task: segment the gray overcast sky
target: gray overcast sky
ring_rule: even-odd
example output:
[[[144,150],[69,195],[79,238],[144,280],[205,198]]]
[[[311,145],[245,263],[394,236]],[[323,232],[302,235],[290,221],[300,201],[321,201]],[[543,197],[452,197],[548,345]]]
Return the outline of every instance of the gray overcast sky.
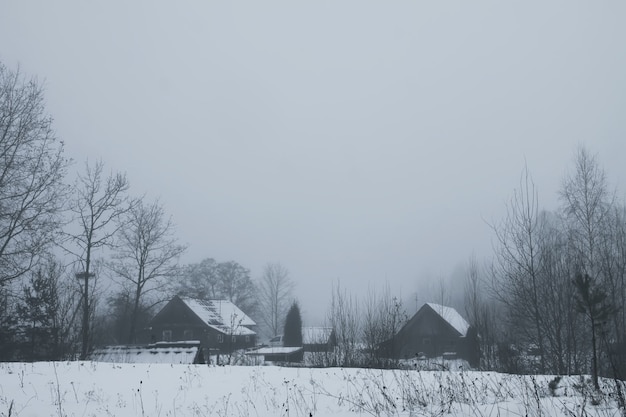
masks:
[[[388,280],[394,291],[408,295],[418,290],[418,282],[445,277],[474,252],[480,258],[490,256],[492,233],[484,220],[498,221],[526,162],[539,188],[541,207],[556,209],[556,191],[578,145],[584,144],[597,155],[621,197],[626,187],[626,2],[416,1],[330,1],[66,2],[0,1],[0,61],[46,82],[47,108],[70,156],[79,161],[102,158],[110,168],[127,172],[134,193],[160,197],[177,226],[179,238],[190,246],[184,262],[196,262],[206,257],[240,262],[257,278],[266,262],[280,262],[290,270],[308,322],[322,318],[333,279],[355,292]]]

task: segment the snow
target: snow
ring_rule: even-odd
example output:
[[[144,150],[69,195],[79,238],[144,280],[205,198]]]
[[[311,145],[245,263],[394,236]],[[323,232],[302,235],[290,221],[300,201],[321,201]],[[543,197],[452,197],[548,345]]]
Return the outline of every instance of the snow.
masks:
[[[90,359],[100,362],[127,363],[154,363],[177,364],[192,364],[198,353],[199,341],[192,342],[172,343],[162,342],[147,346],[109,346],[96,350],[90,355]]]
[[[254,335],[257,333],[244,326],[254,326],[257,324],[231,302],[227,300],[209,300],[207,301],[181,297],[182,300],[196,315],[210,326],[221,332],[231,335]]]
[[[285,354],[290,354],[298,351],[302,349],[302,347],[266,347],[262,348],[247,352],[248,355],[264,355]]]
[[[445,320],[456,330],[462,335],[460,336],[466,336],[468,330],[470,326],[464,318],[453,308],[433,303],[428,303],[426,304]]]
[[[453,416],[501,416],[546,415],[560,417],[579,415],[616,417],[621,414],[610,393],[615,391],[611,381],[602,380],[603,394],[593,394],[589,388],[578,388],[579,377],[563,377],[553,392],[548,388],[553,376],[518,376],[490,372],[390,370],[323,368],[293,368],[269,366],[225,366],[154,364],[119,364],[95,362],[40,362],[36,363],[0,363],[0,414],[23,417],[38,416],[175,416],[179,417],[194,416],[392,416],[407,417],[448,415]]]

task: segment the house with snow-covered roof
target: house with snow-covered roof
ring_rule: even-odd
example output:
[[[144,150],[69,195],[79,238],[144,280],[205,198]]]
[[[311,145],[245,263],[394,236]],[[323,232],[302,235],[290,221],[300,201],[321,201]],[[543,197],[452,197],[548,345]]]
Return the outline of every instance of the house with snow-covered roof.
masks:
[[[159,311],[151,321],[149,327],[151,342],[199,341],[201,348],[205,353],[205,357],[211,354],[225,354],[241,349],[246,349],[256,345],[256,323],[233,303],[227,300],[201,300],[192,298],[175,296]]]
[[[457,358],[467,360],[471,366],[477,366],[479,359],[479,348],[477,334],[469,324],[454,308],[433,303],[425,303],[417,312],[398,332],[393,338],[383,343],[380,347],[384,356],[399,359],[409,359],[419,357],[433,358],[438,357]]]

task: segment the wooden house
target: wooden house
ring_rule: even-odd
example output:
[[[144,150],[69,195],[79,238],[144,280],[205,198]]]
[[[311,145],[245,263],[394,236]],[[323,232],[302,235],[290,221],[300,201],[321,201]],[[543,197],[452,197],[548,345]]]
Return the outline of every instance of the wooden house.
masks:
[[[256,323],[229,300],[201,300],[174,296],[156,315],[151,321],[149,329],[151,342],[198,341],[204,353],[204,357],[208,358],[212,354],[227,354],[237,350],[250,348],[256,345],[257,335],[255,331]]]
[[[432,303],[426,303],[418,311],[400,330],[393,338],[383,343],[380,348],[384,356],[397,359],[406,359],[424,357],[430,358],[441,357],[452,359],[457,358],[467,360],[471,366],[477,366],[479,359],[479,347],[476,333],[467,322],[454,308]]]

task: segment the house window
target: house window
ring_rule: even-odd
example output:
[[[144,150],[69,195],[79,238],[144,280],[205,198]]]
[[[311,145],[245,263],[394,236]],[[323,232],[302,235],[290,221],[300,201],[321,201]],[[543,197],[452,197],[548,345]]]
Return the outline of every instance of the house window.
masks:
[[[423,341],[422,342],[424,346],[430,346],[431,344],[431,339],[429,338],[423,338]]]
[[[218,333],[217,338],[218,343],[223,343],[224,339],[223,334],[219,334]]]
[[[171,342],[172,340],[172,331],[170,330],[163,330],[162,335],[162,340],[166,342]]]
[[[250,342],[250,337],[251,336],[247,335],[245,337],[245,342],[248,343]]]
[[[232,336],[232,343],[236,343],[236,336]]]
[[[192,340],[193,338],[193,330],[187,329],[189,330],[184,330],[184,340]]]

